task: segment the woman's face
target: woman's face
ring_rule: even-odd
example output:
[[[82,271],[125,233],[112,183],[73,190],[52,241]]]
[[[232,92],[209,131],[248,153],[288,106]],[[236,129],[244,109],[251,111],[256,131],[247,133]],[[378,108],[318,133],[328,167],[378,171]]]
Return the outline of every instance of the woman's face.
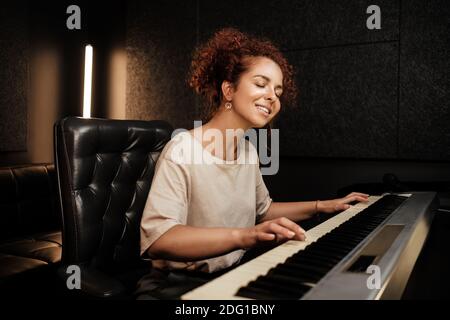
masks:
[[[283,89],[282,87],[283,79],[282,71],[277,63],[270,59],[265,57],[249,57],[250,66],[248,70],[242,74],[232,96],[232,103],[234,111],[241,117],[249,123],[251,127],[259,128],[263,127],[272,120],[281,109],[280,99]]]

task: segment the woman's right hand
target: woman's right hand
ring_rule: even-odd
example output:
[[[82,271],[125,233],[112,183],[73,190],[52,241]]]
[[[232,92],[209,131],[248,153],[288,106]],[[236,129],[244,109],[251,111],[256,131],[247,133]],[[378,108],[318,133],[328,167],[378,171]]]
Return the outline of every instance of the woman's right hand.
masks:
[[[242,229],[241,238],[241,248],[246,249],[253,247],[259,244],[263,244],[278,243],[289,240],[295,240],[304,241],[306,238],[305,230],[295,223],[287,218],[283,217],[263,222],[253,227]]]

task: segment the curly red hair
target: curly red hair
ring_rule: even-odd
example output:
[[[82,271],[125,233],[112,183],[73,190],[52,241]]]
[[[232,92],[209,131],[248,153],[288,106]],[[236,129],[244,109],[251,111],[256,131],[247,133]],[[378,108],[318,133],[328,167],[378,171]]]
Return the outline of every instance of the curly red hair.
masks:
[[[283,92],[280,99],[282,104],[294,106],[297,93],[294,78],[294,72],[293,68],[278,49],[269,40],[252,37],[233,28],[226,28],[216,32],[207,42],[196,49],[194,53],[188,80],[188,84],[197,93],[206,99],[207,104],[202,111],[202,116],[205,121],[209,121],[220,105],[222,98],[221,83],[226,80],[237,86],[241,75],[250,67],[249,59],[243,59],[250,57],[265,57],[269,58],[278,64],[283,74]]]

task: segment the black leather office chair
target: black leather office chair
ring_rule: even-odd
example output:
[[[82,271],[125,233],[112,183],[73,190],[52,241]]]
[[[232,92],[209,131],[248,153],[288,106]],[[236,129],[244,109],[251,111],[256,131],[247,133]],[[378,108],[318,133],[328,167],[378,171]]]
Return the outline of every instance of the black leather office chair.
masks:
[[[140,221],[152,180],[157,159],[164,146],[170,139],[173,128],[165,121],[110,120],[90,118],[68,117],[57,122],[54,129],[55,137],[55,161],[58,180],[59,201],[63,220],[63,236],[62,266],[58,273],[65,279],[73,274],[67,267],[74,264],[79,267],[81,278],[81,292],[91,297],[123,297],[130,296],[138,279],[150,270],[150,265],[139,258]]]

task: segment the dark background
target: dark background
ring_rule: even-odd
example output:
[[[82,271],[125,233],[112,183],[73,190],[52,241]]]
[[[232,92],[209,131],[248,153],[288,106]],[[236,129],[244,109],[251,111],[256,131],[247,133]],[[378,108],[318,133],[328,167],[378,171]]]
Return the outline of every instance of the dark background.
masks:
[[[175,127],[192,128],[194,119],[198,119],[200,102],[185,84],[192,50],[219,28],[230,26],[270,39],[280,47],[297,70],[297,81],[300,93],[297,108],[284,108],[275,127],[280,128],[281,146],[280,170],[277,175],[264,177],[274,200],[303,200],[334,197],[339,188],[356,183],[380,182],[385,173],[392,172],[402,181],[450,181],[449,40],[450,5],[448,1],[386,1],[334,1],[330,0],[304,1],[261,0],[257,1],[213,1],[199,0],[177,1],[21,1],[0,2],[0,166],[53,161],[52,125],[59,117],[82,114],[82,97],[84,45],[90,42],[94,48],[94,91],[92,116],[123,119],[165,119]],[[67,30],[66,25],[66,7],[75,3],[81,7],[81,30]],[[367,6],[375,4],[381,8],[381,30],[370,30],[366,28]]]

